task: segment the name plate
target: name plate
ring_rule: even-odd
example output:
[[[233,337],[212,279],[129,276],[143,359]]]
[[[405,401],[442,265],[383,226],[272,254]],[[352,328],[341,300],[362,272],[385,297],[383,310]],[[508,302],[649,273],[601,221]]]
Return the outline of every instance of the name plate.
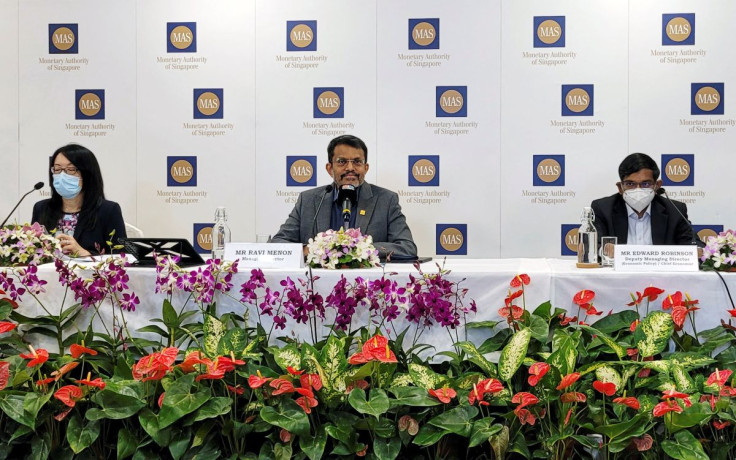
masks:
[[[616,244],[614,252],[614,267],[615,271],[630,272],[655,271],[660,272],[694,272],[699,271],[697,249],[695,245],[622,245]]]
[[[226,243],[224,256],[226,260],[239,261],[238,266],[242,268],[298,268],[303,267],[304,262],[304,258],[302,250],[302,245],[298,243]]]

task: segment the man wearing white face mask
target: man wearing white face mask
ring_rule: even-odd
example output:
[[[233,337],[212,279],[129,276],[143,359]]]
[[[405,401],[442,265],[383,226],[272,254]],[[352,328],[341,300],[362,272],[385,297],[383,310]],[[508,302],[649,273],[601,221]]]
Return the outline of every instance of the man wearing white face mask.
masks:
[[[619,166],[618,194],[592,201],[591,207],[595,213],[595,225],[599,238],[606,236],[616,236],[620,244],[661,245],[688,245],[693,241],[692,228],[687,218],[687,209],[685,204],[674,200],[667,200],[657,193],[663,183],[659,179],[660,171],[655,161],[644,153],[633,153],[625,158]]]

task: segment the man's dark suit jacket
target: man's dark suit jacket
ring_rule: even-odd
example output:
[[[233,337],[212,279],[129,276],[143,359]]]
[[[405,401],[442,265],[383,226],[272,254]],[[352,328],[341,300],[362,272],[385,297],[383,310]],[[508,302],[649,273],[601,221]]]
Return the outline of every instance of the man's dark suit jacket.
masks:
[[[379,250],[379,255],[382,259],[389,253],[398,258],[414,258],[418,253],[399,203],[398,196],[395,192],[363,182],[359,194],[355,227],[360,229],[363,234],[372,235],[374,247]],[[332,194],[327,191],[325,186],[301,192],[296,204],[286,221],[272,238],[272,242],[306,243],[318,233],[329,230],[332,210]],[[319,207],[319,213],[315,221],[315,216]],[[321,208],[320,201],[324,198]]]
[[[687,209],[685,204],[674,200],[670,201],[658,195],[652,201],[650,210],[651,218],[651,230],[653,245],[683,245],[692,244],[693,239],[692,228],[687,218]],[[599,239],[604,236],[616,236],[619,243],[626,244],[628,235],[628,217],[627,208],[623,196],[619,193],[607,197],[595,200],[590,204],[595,214],[595,220],[594,224],[597,230]],[[676,211],[675,206],[679,209],[680,213]]]
[[[88,225],[83,225],[87,217],[84,213],[80,213],[78,219],[79,223],[76,228],[73,236],[80,246],[93,254],[99,254],[101,249],[107,254],[112,252],[106,243],[110,238],[109,234],[115,229],[115,233],[113,243],[118,245],[118,240],[127,236],[120,206],[115,202],[106,200],[102,200],[96,211],[96,218],[94,226]],[[40,222],[43,214],[50,204],[50,199],[45,199],[35,203],[32,216],[32,222]],[[51,232],[52,228],[47,229]]]

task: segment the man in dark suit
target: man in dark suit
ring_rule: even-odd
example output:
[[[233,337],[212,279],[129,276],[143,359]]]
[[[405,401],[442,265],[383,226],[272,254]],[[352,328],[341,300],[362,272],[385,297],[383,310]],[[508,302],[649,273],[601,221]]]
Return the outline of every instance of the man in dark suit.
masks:
[[[350,227],[360,229],[363,234],[371,235],[381,258],[391,255],[392,259],[405,259],[416,258],[417,250],[410,231],[400,207],[397,193],[364,182],[365,176],[369,169],[367,161],[367,147],[361,139],[351,135],[343,135],[332,140],[328,146],[328,162],[325,169],[334,180],[330,186],[311,189],[300,193],[296,204],[285,222],[271,240],[273,242],[298,242],[305,244],[318,233],[330,229],[336,230],[343,226],[343,209],[338,197],[340,188],[344,185],[353,185],[357,190],[357,203],[352,205]]]
[[[619,167],[618,193],[592,202],[591,206],[595,214],[595,225],[599,238],[605,236],[616,236],[620,244],[688,245],[693,243],[692,228],[687,218],[687,209],[684,203],[662,197],[659,193],[662,182],[659,178],[660,171],[655,161],[644,153],[633,153],[625,158]]]

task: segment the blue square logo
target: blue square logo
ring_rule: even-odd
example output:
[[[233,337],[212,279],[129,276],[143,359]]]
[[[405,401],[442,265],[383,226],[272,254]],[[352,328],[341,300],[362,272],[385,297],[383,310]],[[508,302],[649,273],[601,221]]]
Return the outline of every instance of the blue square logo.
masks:
[[[410,155],[408,158],[408,186],[440,186],[439,180],[440,176],[439,159],[439,155]]]
[[[533,48],[565,47],[565,16],[533,16]]]
[[[91,120],[89,119],[100,120],[105,119],[105,89],[77,89],[75,92],[75,119],[80,120]]]
[[[691,115],[723,115],[725,105],[724,82],[718,83],[691,83]]]
[[[694,186],[694,154],[663,154],[661,157],[662,182],[664,186]]]
[[[223,119],[224,115],[224,90],[221,88],[209,88],[205,89],[193,89],[193,119]]]
[[[48,24],[49,36],[49,54],[78,54],[79,39],[78,30],[78,24],[74,23],[69,23],[65,24]]]
[[[300,51],[317,51],[317,20],[307,20],[305,21],[287,21],[286,26],[286,48],[287,52]]]
[[[467,255],[467,224],[436,224],[436,255]]]
[[[167,186],[171,187],[186,186],[192,187],[197,186],[197,156],[167,156]]]
[[[215,223],[193,223],[193,245],[196,251],[201,254],[209,254],[212,250],[212,228]]]
[[[578,232],[581,224],[561,224],[561,256],[577,256],[578,238]]]
[[[467,86],[436,86],[436,117],[467,117]]]
[[[561,116],[594,116],[594,85],[590,84],[582,85],[562,85]]]
[[[422,19],[408,19],[408,47],[410,50],[421,49],[439,49],[440,45],[440,18],[426,18]]]
[[[167,41],[167,53],[197,53],[196,22],[168,22],[166,27]]]
[[[662,46],[670,46],[695,45],[695,13],[684,13],[682,14],[662,14]]]
[[[315,175],[317,156],[286,156],[286,186],[309,186],[313,187],[317,185],[316,173]]]
[[[707,239],[710,237],[717,237],[719,233],[724,232],[724,226],[722,225],[712,224],[714,225],[692,225],[693,230],[699,239],[707,244]]]
[[[533,155],[533,186],[565,186],[565,155]]]
[[[313,118],[344,118],[344,87],[315,87],[313,90]]]

